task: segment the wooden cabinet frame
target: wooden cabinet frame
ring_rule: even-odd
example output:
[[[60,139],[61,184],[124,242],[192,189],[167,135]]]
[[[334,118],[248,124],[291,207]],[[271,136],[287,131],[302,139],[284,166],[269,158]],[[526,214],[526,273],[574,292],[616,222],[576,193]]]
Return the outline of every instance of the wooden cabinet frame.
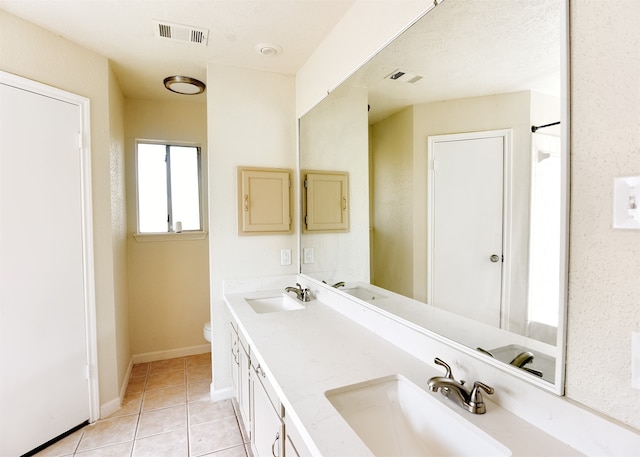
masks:
[[[349,222],[349,173],[338,171],[319,171],[305,170],[301,172],[302,182],[302,210],[303,218],[302,222],[303,232],[323,233],[346,232],[350,231]]]
[[[238,231],[240,235],[281,233],[290,233],[292,229],[291,208],[291,182],[292,171],[288,169],[238,167],[237,171],[238,203]]]

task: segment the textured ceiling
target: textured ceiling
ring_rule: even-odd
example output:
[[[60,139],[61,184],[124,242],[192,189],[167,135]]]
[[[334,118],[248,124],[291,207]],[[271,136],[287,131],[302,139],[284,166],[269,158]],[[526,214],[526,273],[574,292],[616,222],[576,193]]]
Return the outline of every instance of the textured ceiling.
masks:
[[[0,9],[40,26],[111,59],[116,76],[126,97],[153,99],[175,99],[180,96],[165,90],[162,81],[167,76],[176,74],[190,76],[206,81],[206,64],[210,62],[288,74],[295,74],[323,39],[352,5],[355,0],[214,0],[200,1],[180,0],[166,1],[144,0],[0,0]],[[185,42],[179,42],[154,37],[153,19],[210,30],[207,47]],[[265,42],[277,44],[284,50],[280,55],[266,57],[256,52],[255,45]],[[206,96],[194,96],[193,101],[206,101]]]
[[[433,9],[349,79],[349,84],[369,88],[370,122],[375,122],[407,105],[527,90],[560,97],[561,49],[561,0],[446,0]],[[417,83],[411,84],[384,79],[397,69],[423,76]]]

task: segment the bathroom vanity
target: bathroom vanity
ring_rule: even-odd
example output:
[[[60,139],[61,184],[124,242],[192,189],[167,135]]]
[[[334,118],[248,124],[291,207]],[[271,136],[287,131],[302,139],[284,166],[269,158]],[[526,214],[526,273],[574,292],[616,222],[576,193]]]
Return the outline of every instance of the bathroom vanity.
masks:
[[[240,412],[254,452],[257,456],[410,455],[433,452],[437,455],[583,455],[574,449],[500,406],[485,394],[486,414],[471,414],[440,394],[427,391],[427,384],[430,377],[443,375],[439,368],[427,362],[439,357],[446,359],[449,355],[432,352],[436,346],[427,347],[422,355],[406,332],[394,332],[394,321],[344,294],[320,285],[306,283],[300,278],[304,287],[310,287],[313,299],[306,304],[285,293],[283,289],[226,294],[225,299],[231,318],[230,327],[234,380]],[[464,377],[471,384],[479,379],[466,377],[474,373],[459,366],[457,359],[451,359],[453,373],[457,378]],[[376,421],[376,411],[393,406],[386,398],[396,398],[400,405],[395,415],[382,414]],[[393,334],[402,335],[403,341],[394,340]],[[411,432],[414,427],[424,429],[419,433]],[[358,410],[365,406],[364,417]],[[501,386],[495,386],[497,395]]]

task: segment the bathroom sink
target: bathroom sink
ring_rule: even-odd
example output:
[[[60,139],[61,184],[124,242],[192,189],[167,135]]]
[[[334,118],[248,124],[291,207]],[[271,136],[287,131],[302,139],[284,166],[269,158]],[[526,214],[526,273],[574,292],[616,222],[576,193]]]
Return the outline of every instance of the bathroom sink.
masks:
[[[375,456],[511,456],[511,451],[502,444],[434,398],[431,393],[423,390],[401,375],[394,375],[328,391],[324,394]]]
[[[374,291],[370,289],[360,286],[353,286],[355,287],[350,287],[342,289],[341,290],[346,293],[362,300],[367,301],[373,301],[383,299],[387,297]]]
[[[261,314],[266,313],[287,311],[303,309],[304,306],[294,298],[283,293],[275,296],[255,298],[245,298],[245,299],[255,312]]]

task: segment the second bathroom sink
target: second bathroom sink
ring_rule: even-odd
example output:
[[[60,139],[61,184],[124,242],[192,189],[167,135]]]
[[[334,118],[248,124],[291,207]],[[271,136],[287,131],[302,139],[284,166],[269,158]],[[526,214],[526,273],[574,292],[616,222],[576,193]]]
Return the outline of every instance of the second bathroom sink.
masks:
[[[511,456],[511,451],[501,443],[432,397],[430,393],[421,389],[416,385],[399,374],[385,377],[328,391],[324,394],[354,431],[376,456],[496,456]]]

